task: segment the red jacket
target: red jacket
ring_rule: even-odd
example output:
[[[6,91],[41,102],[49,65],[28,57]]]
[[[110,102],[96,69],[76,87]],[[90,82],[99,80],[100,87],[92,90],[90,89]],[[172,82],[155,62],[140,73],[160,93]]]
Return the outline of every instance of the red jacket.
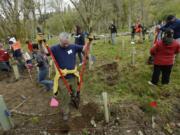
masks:
[[[167,45],[165,45],[162,41],[161,39],[160,42],[159,40],[153,48],[151,48],[150,52],[153,57],[154,55],[154,64],[157,65],[172,65],[174,64],[175,54],[179,53],[180,51],[180,44],[176,41],[175,40],[171,43],[173,44]]]
[[[136,33],[141,33],[142,31],[142,25],[139,23],[138,22],[135,26],[135,29]]]
[[[4,50],[0,50],[0,62],[4,62],[8,61],[10,57],[7,51]]]
[[[28,49],[30,53],[31,51],[32,53],[33,49],[32,43],[28,43]]]

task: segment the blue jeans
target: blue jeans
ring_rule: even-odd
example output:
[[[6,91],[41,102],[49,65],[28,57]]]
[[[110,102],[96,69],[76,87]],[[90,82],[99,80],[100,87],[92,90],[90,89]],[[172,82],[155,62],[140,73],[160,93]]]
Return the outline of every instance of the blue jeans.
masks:
[[[115,45],[116,41],[115,42],[116,33],[111,33],[111,40],[113,45]]]
[[[45,86],[47,91],[52,89],[53,85],[53,81],[49,80],[46,80],[46,78],[48,74],[48,69],[46,68],[42,69],[39,69],[38,80],[38,82],[44,85]]]

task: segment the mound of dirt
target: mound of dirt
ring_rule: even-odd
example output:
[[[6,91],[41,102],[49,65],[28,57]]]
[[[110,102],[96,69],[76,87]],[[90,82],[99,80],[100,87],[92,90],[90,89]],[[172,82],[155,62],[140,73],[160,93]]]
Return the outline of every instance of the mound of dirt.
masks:
[[[83,117],[85,117],[90,120],[93,116],[97,115],[96,114],[99,110],[99,108],[97,104],[93,103],[89,103],[81,107],[81,110],[80,108]]]
[[[107,85],[112,86],[116,85],[118,81],[119,77],[118,63],[117,62],[114,62],[110,63],[102,65],[99,67],[98,68],[97,74],[99,75],[101,80],[105,82]]]

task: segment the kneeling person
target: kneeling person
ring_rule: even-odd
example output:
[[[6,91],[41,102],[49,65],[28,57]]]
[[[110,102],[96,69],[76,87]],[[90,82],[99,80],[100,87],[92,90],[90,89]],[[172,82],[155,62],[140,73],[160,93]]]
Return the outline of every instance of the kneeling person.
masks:
[[[39,69],[38,78],[38,82],[44,85],[45,86],[47,91],[51,90],[53,86],[53,81],[49,80],[46,80],[49,70],[48,72],[49,67],[48,63],[47,56],[40,52],[39,47],[38,49],[38,44],[33,44],[33,51],[35,59],[37,63],[36,65],[37,65]]]

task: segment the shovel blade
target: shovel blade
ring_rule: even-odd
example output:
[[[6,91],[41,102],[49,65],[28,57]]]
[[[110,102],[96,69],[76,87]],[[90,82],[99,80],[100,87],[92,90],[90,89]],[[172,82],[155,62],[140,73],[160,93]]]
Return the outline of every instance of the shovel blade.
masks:
[[[71,99],[71,101],[74,107],[77,109],[79,108],[80,100],[80,96],[78,95],[74,96],[72,96]]]

